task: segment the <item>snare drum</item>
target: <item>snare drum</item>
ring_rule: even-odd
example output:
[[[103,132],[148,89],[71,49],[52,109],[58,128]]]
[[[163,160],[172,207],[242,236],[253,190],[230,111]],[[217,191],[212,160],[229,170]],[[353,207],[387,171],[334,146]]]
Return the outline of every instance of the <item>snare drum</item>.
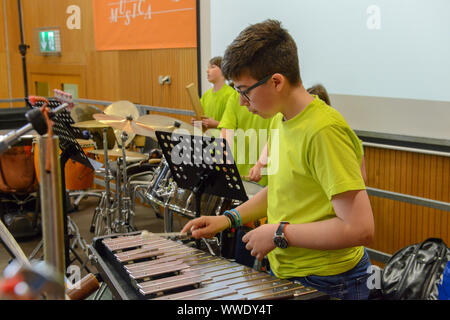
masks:
[[[85,166],[84,165],[73,160],[69,159],[66,163],[65,168],[65,183],[67,191],[86,190],[92,188],[94,180],[94,170]],[[88,154],[88,151],[95,150],[95,145],[92,140],[87,140],[77,139],[77,141],[80,145],[85,153]],[[39,150],[38,146],[37,141],[33,141],[34,157],[34,166],[36,170],[36,175],[39,182]]]
[[[6,193],[32,193],[37,191],[38,187],[38,182],[36,178],[33,158],[32,137],[25,136],[15,145],[7,151],[0,155],[0,191]]]
[[[264,188],[263,186],[257,183],[253,182],[245,181],[243,180],[242,182],[244,186],[244,188],[246,192],[247,197],[250,199],[259,192],[263,190]]]

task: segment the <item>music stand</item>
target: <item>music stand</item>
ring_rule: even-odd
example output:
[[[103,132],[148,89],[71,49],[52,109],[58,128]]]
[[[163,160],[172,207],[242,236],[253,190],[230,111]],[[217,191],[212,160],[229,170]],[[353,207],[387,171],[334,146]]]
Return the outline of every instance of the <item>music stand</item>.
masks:
[[[70,261],[70,252],[71,250],[75,257],[90,274],[90,271],[76,252],[70,246],[70,241],[68,235],[68,209],[65,180],[65,166],[68,160],[71,159],[82,164],[91,169],[94,169],[89,159],[76,139],[83,139],[83,135],[80,129],[71,126],[75,123],[70,114],[66,109],[52,117],[53,127],[53,133],[59,137],[59,146],[62,152],[60,156],[61,177],[62,191],[63,216],[65,247],[66,268],[74,261]],[[50,97],[48,107],[51,109],[55,109],[63,103],[57,99],[51,98]],[[37,106],[40,107],[44,104],[38,101]]]
[[[156,136],[164,154],[166,160],[172,173],[172,177],[180,188],[191,190],[195,196],[196,206],[196,217],[201,216],[201,197],[203,193],[236,200],[244,201],[248,200],[240,175],[235,163],[229,147],[225,139],[206,136],[196,136],[188,134],[173,133],[156,131]]]

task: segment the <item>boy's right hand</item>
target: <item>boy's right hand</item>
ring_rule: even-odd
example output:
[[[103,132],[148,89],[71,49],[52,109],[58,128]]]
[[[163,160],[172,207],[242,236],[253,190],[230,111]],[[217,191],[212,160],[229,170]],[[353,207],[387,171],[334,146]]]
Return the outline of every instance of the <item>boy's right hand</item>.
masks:
[[[218,233],[228,228],[229,224],[229,220],[226,216],[220,215],[222,216],[202,216],[199,218],[189,221],[184,227],[181,231],[181,233],[186,233],[190,230],[192,233],[192,237],[196,239],[205,238],[209,239],[214,237]]]
[[[250,181],[259,182],[262,178],[262,170],[264,166],[258,161],[250,170],[249,172],[248,179]]]

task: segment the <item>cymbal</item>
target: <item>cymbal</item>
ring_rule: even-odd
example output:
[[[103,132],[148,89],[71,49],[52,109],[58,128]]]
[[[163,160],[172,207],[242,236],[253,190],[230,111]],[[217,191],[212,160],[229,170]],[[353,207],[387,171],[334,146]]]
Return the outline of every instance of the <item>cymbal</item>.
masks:
[[[78,122],[74,124],[72,124],[73,127],[87,129],[91,129],[106,128],[110,127],[109,125],[102,123],[96,120],[90,120],[88,121]]]
[[[187,130],[190,134],[194,134],[194,127],[192,125],[172,117],[160,115],[156,115],[150,114],[152,115],[145,115],[138,118],[137,123],[141,127],[149,129],[151,128],[155,131],[177,132],[181,129]],[[151,138],[157,140],[156,136],[153,131]],[[175,127],[175,122],[178,122],[180,125],[179,129]]]
[[[132,116],[135,121],[139,116],[139,113],[137,107],[132,103],[128,101],[117,101],[108,106],[104,111],[104,113],[108,115],[112,115],[124,117]]]
[[[70,114],[72,118],[76,123],[81,122],[87,121],[94,120],[93,115],[94,114],[103,112],[100,109],[94,106],[82,104],[78,104],[71,110]]]
[[[124,131],[130,135],[135,135],[137,134],[142,136],[146,136],[150,137],[154,135],[154,129],[148,126],[144,126],[136,121],[132,120],[132,117],[123,118],[119,116],[110,115],[102,114],[94,114],[94,118],[100,122],[111,127],[121,131]]]
[[[135,120],[139,118],[139,112],[136,106],[132,103],[128,101],[117,101],[108,106],[104,111],[104,114],[116,116],[124,118],[130,117]],[[127,132],[129,136],[125,143],[125,146],[129,145],[135,137],[135,133],[131,133]],[[117,141],[121,141],[121,133],[122,133],[121,129],[115,128],[114,132],[116,136]]]
[[[148,158],[146,157],[148,156],[138,152],[134,152],[126,150],[125,153],[126,157],[144,159]],[[123,155],[122,149],[118,148],[115,149],[109,150],[108,151],[108,157],[122,157]],[[104,155],[104,150],[90,150],[92,151],[87,151],[88,153],[98,155]]]

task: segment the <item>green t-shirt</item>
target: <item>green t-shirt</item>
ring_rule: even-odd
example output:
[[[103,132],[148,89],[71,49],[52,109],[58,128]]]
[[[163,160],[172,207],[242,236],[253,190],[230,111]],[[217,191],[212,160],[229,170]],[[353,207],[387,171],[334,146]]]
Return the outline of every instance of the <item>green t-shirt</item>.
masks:
[[[236,91],[226,83],[222,88],[216,92],[212,88],[205,92],[201,98],[201,103],[204,110],[205,116],[206,116],[220,122],[223,114],[225,110],[228,99],[232,93]]]
[[[333,196],[351,190],[364,190],[365,186],[360,169],[362,158],[362,149],[360,141],[340,113],[316,97],[300,114],[288,121],[283,121],[283,117],[280,113],[273,118],[272,130],[278,129],[278,147],[277,145],[276,132],[272,131],[270,138],[268,196],[268,223],[277,224],[283,220],[294,224],[303,224],[330,219],[336,217],[331,201]],[[311,275],[325,276],[334,275],[348,271],[358,263],[363,254],[363,247],[360,246],[337,250],[316,250],[293,247],[285,249],[276,248],[268,255],[272,271],[280,278],[301,277]]]
[[[239,93],[235,90],[234,93],[230,96],[223,116],[218,128],[222,128],[235,130],[233,146],[233,154],[235,162],[241,176],[247,176],[250,170],[257,162],[270,134],[270,125],[271,119],[265,119],[248,111],[247,107],[239,105]],[[263,176],[258,183],[263,186],[267,186],[267,176]]]

